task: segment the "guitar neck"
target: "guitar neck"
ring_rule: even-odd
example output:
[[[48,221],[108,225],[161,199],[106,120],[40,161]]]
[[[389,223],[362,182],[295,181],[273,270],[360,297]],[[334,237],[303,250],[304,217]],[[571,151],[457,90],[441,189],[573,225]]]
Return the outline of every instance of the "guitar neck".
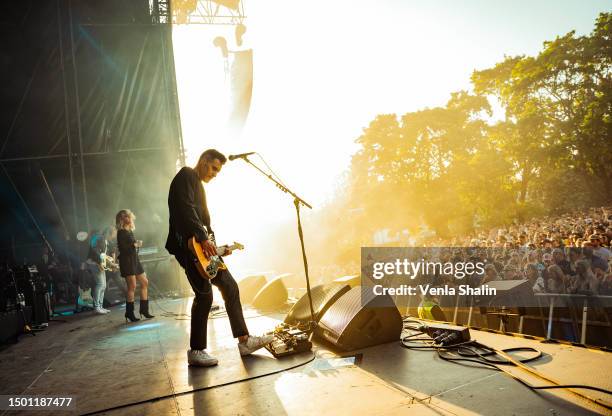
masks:
[[[234,251],[232,250],[241,249],[244,247],[240,244],[236,243],[231,245],[226,245],[218,247],[217,250],[218,255],[222,255],[229,250]]]

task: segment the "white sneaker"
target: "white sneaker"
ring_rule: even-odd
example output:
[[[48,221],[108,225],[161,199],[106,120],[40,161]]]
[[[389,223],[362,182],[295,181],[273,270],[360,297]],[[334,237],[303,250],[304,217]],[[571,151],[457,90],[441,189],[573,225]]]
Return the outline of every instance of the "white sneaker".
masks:
[[[110,313],[111,311],[111,310],[104,308],[99,308],[101,309],[106,313]]]
[[[209,366],[213,366],[218,364],[218,359],[210,355],[204,350],[188,350],[187,355],[189,365],[206,367]]]
[[[106,313],[110,312],[102,308],[101,308],[98,307],[94,309],[94,313],[103,315],[104,314],[108,314]]]
[[[238,348],[241,356],[245,356],[250,354],[266,345],[271,343],[274,339],[273,335],[269,335],[255,336],[249,335],[246,342],[238,342]]]

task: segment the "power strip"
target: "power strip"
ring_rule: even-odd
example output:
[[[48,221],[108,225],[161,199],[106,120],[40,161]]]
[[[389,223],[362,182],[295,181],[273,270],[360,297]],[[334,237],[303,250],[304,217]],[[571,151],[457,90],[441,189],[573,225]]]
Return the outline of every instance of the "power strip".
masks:
[[[452,345],[469,341],[471,340],[469,329],[466,327],[439,323],[429,322],[426,324],[422,325],[419,329],[429,335],[433,339],[435,343],[443,345]]]

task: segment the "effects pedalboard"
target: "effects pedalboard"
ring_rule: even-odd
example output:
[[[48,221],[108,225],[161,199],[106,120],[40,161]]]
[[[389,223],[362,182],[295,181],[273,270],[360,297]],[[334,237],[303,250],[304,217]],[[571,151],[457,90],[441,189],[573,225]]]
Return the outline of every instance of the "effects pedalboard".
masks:
[[[275,358],[277,358],[303,352],[310,351],[312,348],[312,344],[309,338],[309,333],[299,328],[282,323],[277,326],[270,334],[274,336],[274,340],[265,347]]]

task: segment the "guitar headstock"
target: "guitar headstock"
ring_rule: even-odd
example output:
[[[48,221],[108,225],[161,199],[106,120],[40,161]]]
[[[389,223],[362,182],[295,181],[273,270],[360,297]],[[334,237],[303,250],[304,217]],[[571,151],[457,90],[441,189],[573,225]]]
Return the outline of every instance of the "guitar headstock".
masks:
[[[235,250],[243,250],[245,248],[243,244],[239,243],[234,241],[233,246],[232,244],[232,249]]]

